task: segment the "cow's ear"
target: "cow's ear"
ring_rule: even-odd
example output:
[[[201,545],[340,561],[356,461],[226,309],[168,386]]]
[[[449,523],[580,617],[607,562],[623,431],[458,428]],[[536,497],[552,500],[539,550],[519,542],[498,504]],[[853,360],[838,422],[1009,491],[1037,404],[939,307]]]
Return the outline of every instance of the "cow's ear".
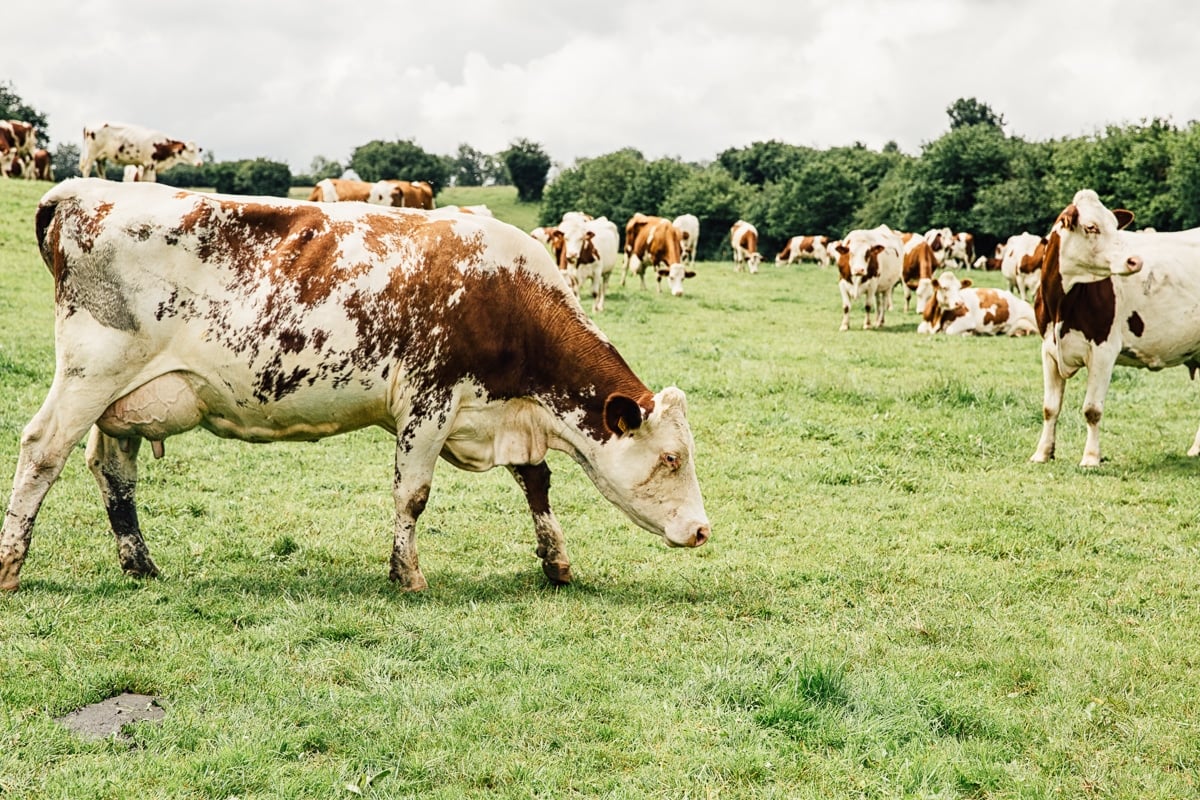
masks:
[[[695,277],[696,273],[695,272],[690,270],[686,270],[684,274],[685,279],[686,278],[690,278]]]
[[[1134,218],[1133,212],[1123,209],[1114,209],[1113,212],[1116,218],[1118,229],[1123,229],[1133,222]]]
[[[614,393],[608,397],[605,403],[604,412],[605,426],[619,437],[639,428],[643,420],[643,413],[641,407],[630,397]]]
[[[587,231],[586,234],[586,238],[591,241],[594,237],[594,232],[592,231]]]
[[[969,287],[973,285],[972,279],[968,278],[963,278],[960,283],[961,288],[965,288]]]
[[[657,274],[664,277],[668,277],[670,273],[669,269],[661,267],[657,269]]]

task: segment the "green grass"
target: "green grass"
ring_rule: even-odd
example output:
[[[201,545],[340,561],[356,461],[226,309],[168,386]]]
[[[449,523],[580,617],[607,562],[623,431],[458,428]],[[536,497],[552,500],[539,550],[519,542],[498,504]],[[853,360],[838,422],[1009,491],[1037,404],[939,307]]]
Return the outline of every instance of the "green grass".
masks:
[[[1106,463],[1091,472],[1075,467],[1083,446],[1081,379],[1070,382],[1056,464],[1028,464],[1041,427],[1041,382],[1036,340],[918,337],[914,317],[894,310],[884,331],[838,333],[840,309],[833,273],[806,265],[735,275],[729,263],[702,263],[682,299],[615,285],[599,323],[644,381],[686,389],[713,538],[702,550],[669,551],[606,504],[573,463],[554,454],[554,501],[570,546],[578,582],[557,592],[544,584],[521,494],[502,470],[474,476],[440,464],[418,537],[428,592],[403,596],[387,583],[392,442],[371,430],[312,444],[249,446],[196,432],[168,440],[164,460],[142,459],[141,522],[164,577],[142,582],[121,576],[99,498],[79,451],[43,505],[19,593],[0,599],[0,795],[6,798],[200,797],[384,797],[845,798],[1185,798],[1200,793],[1200,645],[1198,463],[1183,456],[1200,420],[1196,391],[1183,371],[1117,371],[1102,426]],[[44,186],[0,181],[0,470],[12,474],[21,429],[42,400],[52,372],[52,284],[32,244],[32,208]],[[166,720],[134,728],[134,743],[78,741],[52,719],[124,688],[162,696]]]

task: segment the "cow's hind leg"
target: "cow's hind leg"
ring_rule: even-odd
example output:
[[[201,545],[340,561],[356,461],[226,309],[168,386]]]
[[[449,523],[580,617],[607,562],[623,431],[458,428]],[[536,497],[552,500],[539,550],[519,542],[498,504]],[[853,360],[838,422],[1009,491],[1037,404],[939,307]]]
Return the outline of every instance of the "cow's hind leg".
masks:
[[[428,586],[420,568],[416,545],[416,524],[428,501],[434,469],[448,431],[427,420],[410,419],[407,425],[398,428],[393,492],[396,509],[396,522],[390,565],[389,578],[406,591],[421,591]],[[447,416],[452,418],[451,409],[447,409]]]
[[[106,511],[116,540],[118,557],[122,570],[127,574],[137,577],[156,577],[159,571],[150,556],[139,526],[135,498],[137,478],[137,457],[141,442],[140,437],[118,439],[107,435],[94,426],[91,431],[86,450],[86,461],[100,488]]]
[[[1199,428],[1191,448],[1187,451],[1187,455],[1193,457],[1200,456],[1200,430]]]
[[[71,393],[59,390],[57,381],[39,411],[23,431],[11,498],[0,532],[0,590],[13,591],[18,588],[20,571],[29,547],[35,520],[47,493],[59,476],[72,449],[82,438],[102,409],[89,416],[89,409],[80,407],[69,414]]]
[[[524,492],[533,518],[538,545],[536,552],[542,563],[543,572],[552,584],[563,585],[570,583],[573,577],[561,527],[551,509],[549,502],[549,493],[551,472],[548,466],[544,463],[532,465],[509,466],[510,471]]]

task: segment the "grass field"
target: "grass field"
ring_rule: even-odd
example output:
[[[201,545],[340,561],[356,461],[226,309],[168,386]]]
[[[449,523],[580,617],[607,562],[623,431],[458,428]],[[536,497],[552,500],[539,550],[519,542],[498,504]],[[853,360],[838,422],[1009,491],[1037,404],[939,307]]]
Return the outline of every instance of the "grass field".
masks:
[[[260,446],[223,441],[199,431],[168,440],[164,460],[141,460],[141,523],[164,577],[143,582],[121,576],[99,496],[79,450],[42,507],[19,593],[0,599],[0,796],[17,798],[602,797],[625,798],[1184,798],[1200,794],[1200,582],[1199,464],[1183,455],[1200,421],[1200,403],[1185,371],[1117,371],[1103,422],[1104,465],[1088,472],[1075,466],[1083,447],[1080,379],[1070,382],[1055,464],[1028,464],[1042,423],[1038,341],[918,337],[915,316],[894,310],[884,330],[837,332],[841,314],[833,273],[805,265],[734,275],[730,263],[702,263],[680,299],[617,284],[598,323],[652,388],[673,383],[686,390],[713,539],[701,550],[669,551],[607,504],[570,460],[553,455],[555,505],[570,545],[577,582],[557,592],[544,584],[523,499],[503,470],[474,476],[440,464],[418,538],[428,592],[403,596],[388,583],[392,442],[373,430],[315,443]],[[32,211],[45,184],[0,183],[0,473],[12,476],[21,429],[41,402],[53,371],[52,286],[32,241]],[[162,696],[164,722],[134,726],[132,741],[81,742],[53,718],[124,689]]]

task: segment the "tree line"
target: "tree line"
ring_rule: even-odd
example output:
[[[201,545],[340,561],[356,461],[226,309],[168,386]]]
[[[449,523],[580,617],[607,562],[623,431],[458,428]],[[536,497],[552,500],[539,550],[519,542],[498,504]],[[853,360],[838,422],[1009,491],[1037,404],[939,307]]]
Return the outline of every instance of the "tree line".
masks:
[[[522,202],[541,202],[540,222],[553,225],[565,212],[578,210],[623,223],[636,212],[668,217],[690,212],[701,220],[700,257],[723,256],[728,230],[740,218],[757,226],[763,251],[781,247],[790,236],[808,234],[844,235],[848,230],[884,225],[919,232],[935,226],[974,233],[980,253],[990,253],[993,244],[1021,231],[1045,232],[1078,188],[1094,188],[1106,204],[1134,210],[1138,226],[1174,230],[1200,226],[1200,123],[1193,121],[1180,128],[1163,118],[1110,126],[1089,135],[1034,142],[1006,133],[1004,117],[976,98],[960,98],[947,107],[948,129],[914,155],[904,154],[892,141],[877,152],[860,143],[822,150],[773,140],[725,150],[709,162],[686,162],[677,158],[647,159],[633,147],[577,161],[546,182],[553,162],[539,143],[520,138],[499,154],[486,154],[464,143],[451,155],[430,154],[411,140],[368,142],[355,148],[346,162],[316,156],[307,172],[293,174],[286,164],[265,158],[220,162],[207,150],[203,167],[178,165],[160,175],[160,182],[181,186],[211,186],[224,193],[286,195],[290,186],[307,186],[352,169],[367,182],[388,178],[429,181],[434,187],[513,184]],[[9,84],[0,83],[0,119],[22,119],[38,127],[40,146],[45,146],[46,117],[21,99]],[[57,179],[78,175],[79,145],[60,142],[53,154]],[[119,167],[108,176],[120,180]]]

